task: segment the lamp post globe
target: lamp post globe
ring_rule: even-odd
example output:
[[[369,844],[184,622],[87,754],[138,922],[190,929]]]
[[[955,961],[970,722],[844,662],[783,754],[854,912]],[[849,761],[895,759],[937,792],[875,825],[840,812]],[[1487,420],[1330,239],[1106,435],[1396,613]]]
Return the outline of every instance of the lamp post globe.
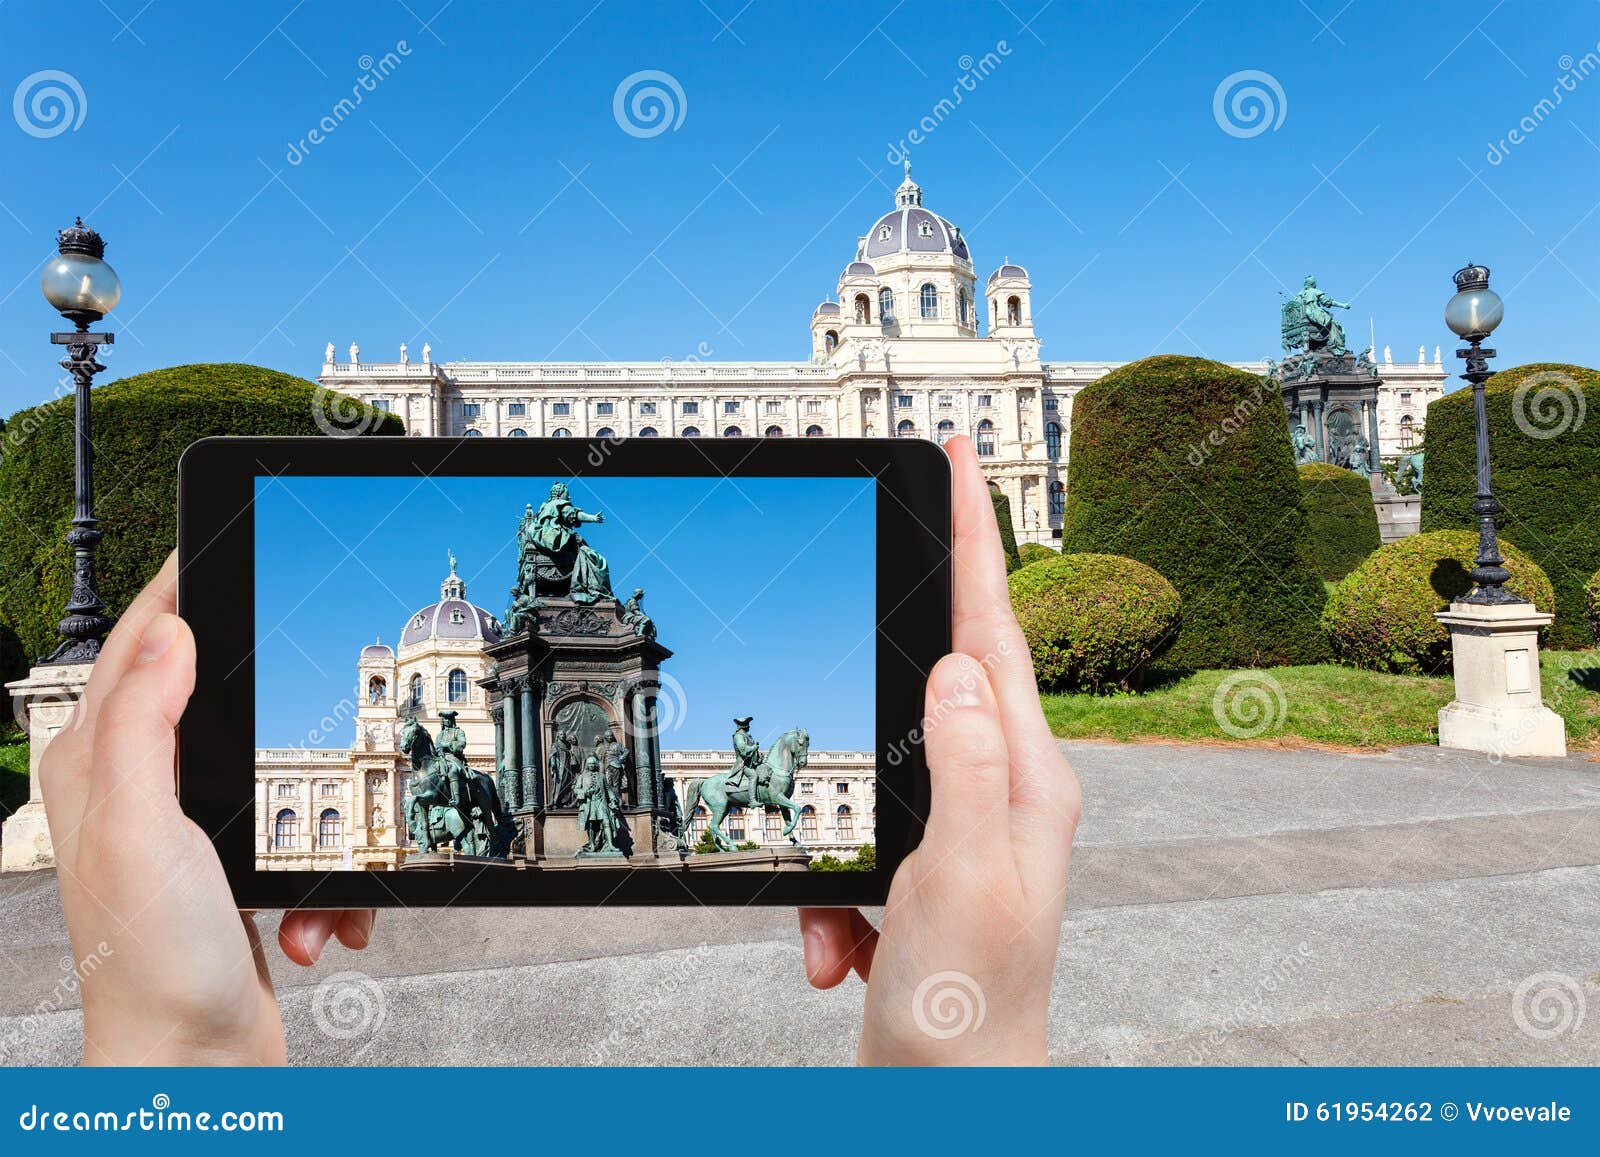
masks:
[[[74,430],[75,453],[74,514],[66,539],[73,555],[71,591],[59,629],[64,640],[44,662],[54,664],[87,663],[98,657],[104,637],[114,624],[95,585],[95,553],[102,534],[93,509],[93,448],[90,392],[94,375],[106,368],[95,358],[96,346],[114,344],[114,334],[88,331],[90,326],[102,318],[120,302],[121,284],[113,268],[104,261],[105,242],[78,217],[74,225],[58,233],[58,254],[47,262],[41,275],[41,290],[48,303],[76,327],[72,331],[51,333],[51,344],[67,346],[67,357],[59,364],[73,376],[75,385]]]
[[[1472,385],[1474,402],[1477,492],[1471,508],[1479,524],[1479,548],[1475,566],[1470,573],[1474,586],[1460,601],[1478,605],[1516,604],[1526,601],[1504,587],[1510,576],[1498,551],[1496,517],[1503,509],[1492,493],[1486,408],[1485,384],[1493,374],[1487,364],[1496,352],[1481,346],[1503,319],[1503,300],[1489,287],[1490,269],[1470,262],[1452,276],[1457,291],[1444,308],[1446,325],[1469,345],[1456,351],[1466,361],[1466,370],[1461,376]]]

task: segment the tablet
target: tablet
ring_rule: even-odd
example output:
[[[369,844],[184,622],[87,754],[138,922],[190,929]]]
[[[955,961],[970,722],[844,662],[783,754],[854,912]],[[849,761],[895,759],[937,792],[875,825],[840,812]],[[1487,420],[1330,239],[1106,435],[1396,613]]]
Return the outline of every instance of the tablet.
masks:
[[[362,438],[206,439],[189,448],[179,469],[179,610],[197,637],[197,686],[178,730],[180,803],[214,841],[240,907],[665,904],[867,905],[883,903],[895,868],[918,844],[929,800],[921,730],[926,674],[950,648],[950,470],[937,445],[911,440]]]

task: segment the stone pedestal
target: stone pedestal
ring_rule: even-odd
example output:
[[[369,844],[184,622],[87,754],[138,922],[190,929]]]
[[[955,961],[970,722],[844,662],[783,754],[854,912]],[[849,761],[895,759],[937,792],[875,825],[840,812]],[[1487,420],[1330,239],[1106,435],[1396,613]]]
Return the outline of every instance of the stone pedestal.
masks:
[[[1291,428],[1303,424],[1315,443],[1318,460],[1353,470],[1370,478],[1381,475],[1377,409],[1378,392],[1381,382],[1375,365],[1364,356],[1320,350],[1294,354],[1277,366],[1273,374],[1281,391]],[[1368,446],[1363,456],[1356,453],[1358,439]]]
[[[1456,698],[1439,712],[1439,741],[1441,747],[1485,752],[1497,756],[1566,756],[1564,721],[1542,703],[1537,634],[1554,618],[1525,603],[1486,606],[1459,602],[1434,616],[1451,630]]]
[[[0,835],[0,871],[27,871],[54,867],[55,861],[38,775],[39,765],[46,748],[71,718],[94,666],[90,663],[35,666],[26,678],[7,684],[18,723],[23,726],[30,740],[29,765],[30,790],[27,802],[5,822]]]

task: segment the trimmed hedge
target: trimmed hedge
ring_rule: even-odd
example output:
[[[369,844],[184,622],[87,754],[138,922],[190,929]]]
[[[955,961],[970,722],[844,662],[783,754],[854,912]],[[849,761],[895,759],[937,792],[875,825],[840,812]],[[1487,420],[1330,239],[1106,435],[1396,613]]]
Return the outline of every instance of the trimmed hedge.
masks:
[[[1432,617],[1473,586],[1468,573],[1477,555],[1477,534],[1451,530],[1417,534],[1382,547],[1338,585],[1331,595],[1322,620],[1338,657],[1354,666],[1400,674],[1449,674],[1451,658],[1449,630]],[[1527,554],[1501,539],[1500,548],[1512,577],[1506,587],[1548,612],[1555,603],[1555,591],[1542,570]]]
[[[99,591],[116,616],[160,567],[176,541],[176,480],[178,459],[190,442],[211,435],[320,435],[330,428],[385,435],[404,435],[401,419],[299,378],[258,367],[239,364],[200,364],[157,370],[113,382],[91,391],[95,454],[96,512],[105,533],[98,554]],[[70,593],[70,552],[64,542],[73,511],[73,400],[70,395],[18,413],[9,420],[0,473],[0,574],[6,577],[0,604],[0,635],[6,679],[24,674],[29,662],[52,651],[58,643],[57,626]]]
[[[1019,545],[1018,551],[1021,564],[1024,568],[1038,562],[1061,557],[1059,552],[1041,543],[1031,542],[1026,542]]]
[[[1600,420],[1600,371],[1575,365],[1536,363],[1505,370],[1488,380],[1486,394],[1493,490],[1505,510],[1498,521],[1501,532],[1520,544],[1545,571],[1556,590],[1555,620],[1550,629],[1551,646],[1567,648],[1588,646],[1592,641],[1586,618],[1584,587],[1600,558]],[[1421,518],[1422,531],[1477,528],[1471,507],[1476,491],[1475,427],[1471,389],[1460,389],[1429,404],[1426,427],[1427,459]]]
[[[1337,581],[1345,577],[1364,559],[1382,545],[1378,522],[1369,480],[1365,475],[1326,463],[1311,463],[1298,467],[1308,524],[1307,551],[1324,580]]]
[[[1184,625],[1166,663],[1194,668],[1251,667],[1318,662],[1328,655],[1319,617],[1327,594],[1317,569],[1306,552],[1306,515],[1281,396],[1275,383],[1210,360],[1162,355],[1127,365],[1084,387],[1074,401],[1063,551],[1116,554],[1142,561],[1168,579],[1182,596]]]
[[[1154,569],[1133,559],[1103,554],[1067,554],[1030,564],[1007,578],[1011,601],[1029,648],[1040,690],[1104,692],[1139,688],[1152,659],[1171,646],[1178,633],[1181,603],[1178,591]]]
[[[990,493],[1002,546],[1006,560],[1006,568],[1008,572],[1014,571],[1022,565],[1015,536],[1009,500],[997,487],[990,487]]]
[[[1596,646],[1600,646],[1600,570],[1586,583],[1585,594],[1586,608],[1588,621],[1592,637]]]

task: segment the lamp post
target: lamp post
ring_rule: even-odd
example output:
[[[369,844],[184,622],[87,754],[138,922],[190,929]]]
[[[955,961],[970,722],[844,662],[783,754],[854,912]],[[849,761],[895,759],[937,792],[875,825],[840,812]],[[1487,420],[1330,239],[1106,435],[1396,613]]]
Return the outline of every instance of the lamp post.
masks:
[[[1460,601],[1477,605],[1518,604],[1527,601],[1503,587],[1510,576],[1498,551],[1496,517],[1503,509],[1492,494],[1486,409],[1485,384],[1494,373],[1487,366],[1496,351],[1481,346],[1503,319],[1503,301],[1489,286],[1490,269],[1470,263],[1452,275],[1458,291],[1447,304],[1444,315],[1447,326],[1469,345],[1455,353],[1466,361],[1466,372],[1461,375],[1473,388],[1475,421],[1477,492],[1472,508],[1479,522],[1479,549],[1475,567],[1470,573],[1474,586]]]
[[[114,333],[91,333],[88,328],[115,307],[120,297],[120,283],[114,270],[104,260],[104,240],[78,218],[73,226],[58,233],[58,256],[51,258],[42,272],[41,287],[46,300],[76,327],[74,331],[51,333],[51,344],[67,346],[67,357],[60,363],[75,380],[75,431],[74,518],[66,539],[73,552],[72,592],[59,628],[64,640],[44,663],[61,664],[92,662],[99,654],[103,638],[114,625],[95,586],[95,550],[102,536],[93,510],[93,451],[90,394],[93,376],[105,368],[95,357],[95,347],[114,343]]]

